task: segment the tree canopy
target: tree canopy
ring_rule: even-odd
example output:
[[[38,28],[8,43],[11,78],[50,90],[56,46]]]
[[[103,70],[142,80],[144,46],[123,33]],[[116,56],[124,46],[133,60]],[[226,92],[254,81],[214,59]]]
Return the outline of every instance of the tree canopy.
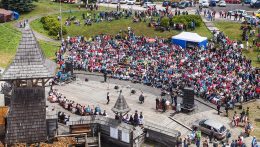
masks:
[[[1,6],[5,9],[19,12],[20,13],[29,12],[33,10],[34,8],[34,6],[32,2],[34,1],[31,0],[2,0],[1,2]]]

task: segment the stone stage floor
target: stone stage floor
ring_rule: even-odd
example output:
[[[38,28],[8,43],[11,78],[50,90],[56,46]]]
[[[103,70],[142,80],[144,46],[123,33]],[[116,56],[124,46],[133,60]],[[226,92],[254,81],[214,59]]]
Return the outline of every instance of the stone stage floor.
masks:
[[[95,105],[93,106],[99,105],[102,111],[106,110],[109,116],[113,118],[114,115],[111,109],[114,105],[117,99],[119,94],[119,90],[115,90],[114,86],[118,85],[122,92],[131,110],[128,114],[134,114],[135,109],[136,110],[143,112],[144,118],[144,123],[148,121],[157,125],[180,131],[182,137],[186,137],[190,132],[190,130],[181,125],[177,123],[172,119],[174,119],[180,122],[187,127],[191,127],[193,122],[199,119],[207,119],[205,118],[213,119],[224,124],[227,128],[231,130],[232,139],[237,139],[238,134],[240,134],[243,130],[243,128],[231,128],[230,124],[230,120],[222,114],[221,116],[217,115],[217,111],[211,108],[211,104],[206,105],[198,101],[195,101],[196,107],[195,111],[189,114],[181,113],[175,114],[175,110],[169,110],[165,113],[159,112],[155,109],[155,100],[160,94],[160,90],[158,89],[147,86],[140,84],[134,84],[128,81],[122,81],[114,79],[109,79],[107,83],[102,83],[103,77],[90,75],[86,77],[90,80],[87,82],[84,81],[86,75],[78,75],[78,79],[75,81],[69,84],[61,86],[54,86],[54,89],[56,89],[69,99],[83,105]],[[55,111],[63,111],[72,116],[70,117],[76,116],[65,110],[55,103],[51,103],[47,102],[49,108],[55,107]],[[138,99],[140,94],[142,89],[145,100],[144,104],[140,104]],[[110,91],[110,102],[107,106],[106,93]],[[251,137],[249,137],[244,139],[249,146],[252,138]],[[136,90],[136,94],[132,94],[129,92],[133,89]],[[182,101],[180,97],[178,101]]]

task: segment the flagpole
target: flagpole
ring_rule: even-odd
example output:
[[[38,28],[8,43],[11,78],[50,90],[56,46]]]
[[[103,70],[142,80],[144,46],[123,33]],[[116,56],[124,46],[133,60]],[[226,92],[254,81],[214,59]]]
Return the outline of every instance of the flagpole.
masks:
[[[61,26],[60,30],[60,34],[61,44],[62,42],[62,13],[61,4],[61,0],[60,1],[60,26]]]

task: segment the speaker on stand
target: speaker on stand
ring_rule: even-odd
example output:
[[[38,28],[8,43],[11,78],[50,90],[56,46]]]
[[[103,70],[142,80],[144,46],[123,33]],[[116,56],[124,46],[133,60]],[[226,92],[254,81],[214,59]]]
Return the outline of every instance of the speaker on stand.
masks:
[[[184,87],[183,92],[183,97],[182,101],[181,108],[183,112],[190,112],[194,110],[195,108],[194,95],[195,97],[194,91],[192,87]]]

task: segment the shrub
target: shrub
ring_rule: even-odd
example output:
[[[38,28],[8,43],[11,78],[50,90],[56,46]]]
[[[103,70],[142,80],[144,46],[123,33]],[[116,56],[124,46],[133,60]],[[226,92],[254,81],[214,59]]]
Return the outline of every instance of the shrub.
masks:
[[[202,20],[200,16],[198,15],[182,15],[178,16],[174,16],[172,20],[174,23],[181,23],[187,25],[191,24],[192,20],[193,21],[195,22],[195,26],[201,26],[202,22]]]
[[[57,36],[59,34],[60,30],[60,23],[55,17],[51,16],[45,16],[47,17],[42,17],[40,20],[40,21],[43,25],[43,28],[49,32],[47,33],[51,36]],[[62,27],[62,32],[63,30],[62,34],[65,35],[67,34],[67,29],[64,27]]]
[[[59,33],[61,29],[60,30],[60,25],[54,25],[56,26],[52,26],[49,30],[48,34],[51,36],[57,36]],[[65,35],[67,34],[67,29],[64,27],[62,27],[62,34]]]
[[[170,24],[170,22],[169,18],[165,17],[163,17],[161,21],[161,26],[166,27],[164,28],[168,28]]]

